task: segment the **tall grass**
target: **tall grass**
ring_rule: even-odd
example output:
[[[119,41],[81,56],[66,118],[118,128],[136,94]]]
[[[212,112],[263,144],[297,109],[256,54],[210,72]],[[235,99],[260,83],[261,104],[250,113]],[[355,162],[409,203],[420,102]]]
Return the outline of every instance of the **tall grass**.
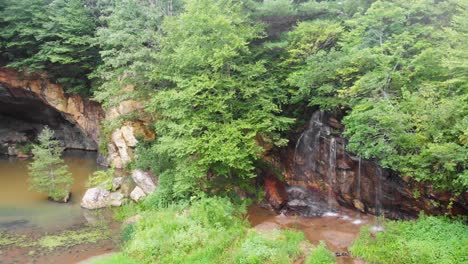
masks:
[[[451,264],[468,263],[468,228],[463,222],[449,219],[445,217],[429,217],[421,215],[417,221],[391,221],[385,223],[385,231],[374,234],[371,233],[369,226],[363,228],[358,238],[351,249],[353,256],[360,257],[372,263],[413,264]]]
[[[229,198],[210,197],[195,200],[189,205],[185,203],[174,204],[164,208],[156,208],[140,207],[139,213],[143,216],[137,223],[125,226],[123,230],[123,244],[122,253],[110,257],[123,263],[140,263],[183,264],[187,263],[214,264],[235,263],[244,264],[268,263],[273,264],[294,263],[303,253],[299,244],[304,243],[304,235],[300,232],[289,230],[275,230],[270,232],[262,233],[250,228],[245,216],[246,212],[245,206],[233,204]],[[135,210],[129,207],[120,212],[120,217]],[[99,263],[113,263],[111,259],[101,259]]]

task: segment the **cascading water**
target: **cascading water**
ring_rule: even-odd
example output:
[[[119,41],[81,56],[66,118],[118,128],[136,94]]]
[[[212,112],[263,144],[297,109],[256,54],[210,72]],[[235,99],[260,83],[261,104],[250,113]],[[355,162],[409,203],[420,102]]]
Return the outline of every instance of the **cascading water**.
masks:
[[[319,154],[317,150],[320,146],[320,138],[323,132],[325,132],[325,134],[329,134],[329,130],[322,131],[323,129],[323,125],[322,121],[323,117],[323,112],[319,111],[313,114],[310,120],[308,127],[300,136],[296,144],[294,154],[294,163],[300,166],[305,171],[314,171],[317,169],[317,165],[316,161]]]

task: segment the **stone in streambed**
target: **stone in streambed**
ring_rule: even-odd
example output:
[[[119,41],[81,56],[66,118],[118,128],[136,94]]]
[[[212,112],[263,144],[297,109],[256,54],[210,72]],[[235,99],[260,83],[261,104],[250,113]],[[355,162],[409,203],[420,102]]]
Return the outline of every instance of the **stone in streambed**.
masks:
[[[112,206],[117,206],[117,207],[122,205],[124,199],[124,195],[121,192],[117,191],[115,192],[110,193],[109,200],[109,205]]]
[[[108,203],[110,195],[110,192],[104,188],[100,186],[92,188],[91,188],[87,190],[83,198],[81,203],[81,207],[88,209],[97,209],[107,207],[109,203]]]
[[[144,193],[143,189],[138,186],[136,186],[134,190],[130,193],[130,198],[136,202],[140,201],[140,200],[146,196],[145,191]]]

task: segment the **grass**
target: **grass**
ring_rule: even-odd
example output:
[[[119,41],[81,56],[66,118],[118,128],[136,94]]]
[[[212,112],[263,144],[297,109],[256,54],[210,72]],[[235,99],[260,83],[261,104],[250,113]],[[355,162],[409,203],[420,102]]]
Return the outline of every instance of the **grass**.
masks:
[[[317,247],[316,246],[306,259],[305,264],[334,264],[335,262],[335,257],[326,247],[325,243],[321,240],[320,243]]]
[[[377,233],[373,235],[370,230],[369,226],[363,228],[358,238],[353,246],[350,250],[354,256],[362,258],[371,263],[413,264],[449,264],[468,263],[468,228],[462,221],[452,220],[445,217],[438,217],[421,215],[417,221],[393,221],[385,222],[385,231]]]
[[[123,228],[123,235],[124,245],[120,254],[94,262],[99,264],[106,263],[125,263],[198,264],[228,264],[233,263],[244,264],[268,263],[273,264],[292,263],[304,254],[300,245],[304,242],[304,235],[300,232],[289,230],[274,230],[270,232],[258,232],[251,228],[245,218],[245,206],[233,204],[228,198],[213,197],[193,200],[190,206],[185,203],[171,205],[165,208],[147,208],[139,211],[142,217],[138,222]],[[133,209],[128,208],[118,212],[122,216],[133,211]]]
[[[99,259],[92,262],[94,264],[139,264],[139,263],[135,261],[130,259],[122,253],[116,253],[111,256]]]

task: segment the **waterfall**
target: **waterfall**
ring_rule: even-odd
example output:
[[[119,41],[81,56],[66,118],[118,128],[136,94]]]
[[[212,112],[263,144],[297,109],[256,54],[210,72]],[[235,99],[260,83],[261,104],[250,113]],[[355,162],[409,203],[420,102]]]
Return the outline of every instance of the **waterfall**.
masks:
[[[333,195],[333,187],[332,189],[333,184],[333,180],[336,176],[336,140],[333,136],[330,140],[329,159],[329,173],[328,182],[329,186],[328,195],[328,205],[330,210],[332,211],[334,210]]]
[[[323,125],[322,120],[323,116],[323,112],[319,111],[314,113],[311,118],[309,122],[308,128],[301,134],[296,144],[293,158],[294,162],[298,165],[305,165],[304,170],[310,170],[315,171],[317,168],[316,160],[318,159],[320,143],[320,138],[322,134]]]
[[[303,132],[300,136],[296,144],[295,148],[294,155],[293,159],[294,163],[298,163],[297,156],[298,149],[302,140],[304,136],[305,132]]]

